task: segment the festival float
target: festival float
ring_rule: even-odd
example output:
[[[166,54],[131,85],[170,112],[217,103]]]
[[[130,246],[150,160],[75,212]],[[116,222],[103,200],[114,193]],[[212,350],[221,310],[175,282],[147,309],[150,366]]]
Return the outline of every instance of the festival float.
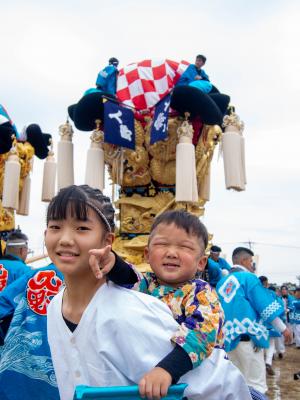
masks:
[[[167,60],[146,60],[128,65],[118,71],[115,94],[100,87],[88,89],[78,102],[67,107],[70,120],[59,127],[60,139],[57,146],[57,161],[56,165],[49,135],[43,133],[37,125],[29,126],[22,138],[16,135],[16,130],[8,115],[3,108],[0,124],[0,231],[2,238],[14,227],[14,213],[26,214],[28,210],[29,176],[34,154],[40,158],[45,158],[44,177],[42,192],[42,201],[50,201],[58,189],[74,183],[72,124],[80,131],[91,132],[86,167],[85,183],[102,191],[109,180],[112,187],[112,199],[117,210],[118,226],[113,248],[120,256],[144,270],[148,268],[143,256],[151,225],[156,216],[164,211],[183,208],[200,217],[204,214],[205,203],[210,200],[210,166],[215,149],[219,142],[223,154],[226,188],[238,191],[245,190],[246,183],[243,126],[233,107],[229,105],[230,97],[222,93],[212,84],[209,94],[194,86],[178,84],[179,79],[190,64],[184,61],[178,62]],[[107,170],[109,179],[104,177]]]
[[[39,125],[35,124],[31,124],[25,127],[20,134],[4,106],[0,104],[0,237],[1,241],[0,254],[4,247],[7,234],[15,228],[15,213],[22,215],[29,215],[29,210],[31,179],[30,174],[32,170],[34,155],[40,159],[44,159],[48,156],[52,141],[50,134],[43,133]]]

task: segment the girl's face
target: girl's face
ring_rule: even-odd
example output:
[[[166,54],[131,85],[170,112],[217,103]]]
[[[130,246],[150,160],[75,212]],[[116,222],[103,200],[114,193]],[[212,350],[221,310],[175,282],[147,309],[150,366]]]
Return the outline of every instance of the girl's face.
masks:
[[[198,237],[186,233],[184,229],[179,228],[174,224],[167,225],[162,223],[155,228],[149,243],[145,250],[145,256],[155,274],[158,278],[161,284],[175,287],[189,280],[194,279],[197,271],[203,270],[207,261],[207,257],[203,254],[203,250]]]
[[[90,273],[89,260],[89,250],[94,249],[98,249],[112,243],[112,235],[105,230],[98,216],[94,210],[88,208],[87,213],[87,221],[81,221],[71,216],[69,211],[67,214],[67,218],[63,220],[49,220],[47,228],[45,232],[45,242],[49,257],[61,272],[65,275],[75,275],[79,274]]]

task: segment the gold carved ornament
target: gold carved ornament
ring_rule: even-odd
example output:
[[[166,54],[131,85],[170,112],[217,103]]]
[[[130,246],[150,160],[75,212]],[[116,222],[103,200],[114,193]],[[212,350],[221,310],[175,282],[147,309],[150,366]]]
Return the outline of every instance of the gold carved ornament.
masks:
[[[15,148],[14,152],[17,154],[21,167],[19,185],[19,191],[21,191],[23,186],[24,181],[27,176],[30,172],[32,167],[32,163],[34,154],[34,149],[32,145],[28,142],[23,143],[21,142],[17,142],[14,137],[13,147]],[[9,231],[15,229],[15,224],[14,211],[12,210],[3,208],[0,199],[0,231]],[[0,198],[2,198],[5,164],[10,152],[4,154],[0,154]]]
[[[178,129],[182,126],[183,118],[179,117],[171,117],[168,122],[168,139],[150,145],[151,122],[150,118],[144,129],[140,122],[135,119],[136,145],[136,150],[123,149],[107,143],[103,144],[105,159],[112,181],[121,185],[121,189],[150,185],[149,196],[135,193],[129,196],[123,190],[119,199],[115,203],[116,207],[120,209],[119,215],[120,223],[119,232],[113,245],[114,250],[128,261],[136,265],[142,270],[146,270],[150,268],[145,262],[143,254],[148,241],[148,234],[155,217],[162,212],[167,210],[184,208],[188,211],[198,216],[203,216],[205,200],[199,199],[198,203],[190,204],[176,203],[174,194],[167,190],[156,193],[152,180],[163,186],[175,187],[176,165],[176,146],[178,142]],[[214,150],[221,137],[222,131],[219,126],[204,125],[197,145],[195,150],[196,160],[197,181],[199,186],[206,175],[212,159]],[[121,237],[131,234],[138,235],[131,239]],[[120,170],[122,170],[122,177],[120,180]]]

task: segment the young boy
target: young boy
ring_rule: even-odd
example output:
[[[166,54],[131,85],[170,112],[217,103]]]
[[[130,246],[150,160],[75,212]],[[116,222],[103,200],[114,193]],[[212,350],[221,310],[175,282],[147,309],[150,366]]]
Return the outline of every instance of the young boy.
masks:
[[[224,319],[223,312],[216,294],[206,282],[195,278],[197,272],[204,269],[207,259],[204,252],[208,241],[208,234],[206,228],[197,217],[185,211],[181,210],[165,212],[156,218],[150,232],[148,245],[145,250],[145,256],[154,272],[141,274],[132,266],[126,263],[114,253],[105,254],[105,249],[94,250],[90,253],[95,255],[102,267],[99,279],[111,269],[107,277],[115,283],[126,286],[158,298],[168,305],[179,325],[177,330],[173,334],[171,340],[174,346],[173,350],[157,364],[155,368],[144,376],[140,383],[140,390],[142,395],[146,395],[146,388],[150,386],[154,387],[158,386],[157,390],[176,382],[188,371],[199,366],[212,352],[215,347],[223,347],[223,338],[222,327]],[[92,269],[99,272],[99,263],[93,263]]]
[[[197,55],[194,64],[190,64],[187,69],[183,73],[178,81],[177,85],[186,85],[193,86],[202,91],[208,94],[212,89],[212,85],[209,80],[209,78],[205,71],[201,68],[206,64],[206,57],[203,55]]]

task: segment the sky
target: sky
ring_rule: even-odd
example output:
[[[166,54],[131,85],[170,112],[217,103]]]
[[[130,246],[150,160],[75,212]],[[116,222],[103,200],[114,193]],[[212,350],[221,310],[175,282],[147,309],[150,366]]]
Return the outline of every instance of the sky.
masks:
[[[267,275],[271,282],[282,283],[288,281],[297,282],[296,276],[300,275],[300,226],[299,203],[300,188],[299,135],[300,76],[299,25],[300,2],[291,0],[240,1],[231,0],[143,1],[127,0],[41,1],[35,0],[1,2],[0,34],[2,45],[0,60],[0,103],[5,106],[19,130],[31,123],[38,123],[44,132],[51,133],[56,144],[58,140],[58,127],[67,119],[67,107],[79,100],[86,89],[93,86],[98,72],[112,55],[120,60],[120,67],[135,61],[166,58],[193,62],[196,54],[204,54],[207,58],[205,69],[211,80],[220,91],[229,95],[237,113],[245,124],[247,187],[245,192],[228,191],[225,187],[223,161],[216,150],[212,164],[211,199],[207,204],[203,220],[213,237],[213,242],[221,247],[228,262],[235,247],[250,244],[255,253],[259,255],[258,275]],[[30,238],[30,246],[36,254],[42,252],[46,204],[41,202],[41,195],[43,162],[35,157],[33,167],[30,212],[28,217],[16,216],[16,222]],[[89,145],[89,133],[75,130],[74,142],[75,184],[83,184],[87,149]]]

